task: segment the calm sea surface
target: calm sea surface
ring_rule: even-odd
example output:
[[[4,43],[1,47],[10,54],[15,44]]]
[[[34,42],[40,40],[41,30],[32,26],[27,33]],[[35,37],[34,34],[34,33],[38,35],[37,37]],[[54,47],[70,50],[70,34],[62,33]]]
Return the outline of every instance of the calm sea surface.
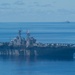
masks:
[[[41,22],[37,23],[38,22],[31,23],[25,22],[27,23],[22,22],[24,23],[19,22],[21,23],[14,22],[16,23],[11,23],[11,22],[9,23],[0,23],[0,42],[5,42],[5,41],[7,42],[13,39],[14,38],[18,35],[18,30],[20,30],[21,28],[22,32],[22,37],[26,37],[26,31],[29,30],[30,30],[31,36],[32,36],[37,39],[37,42],[48,43],[74,43],[75,45],[75,25],[74,21],[73,23],[69,23],[63,22],[64,23],[59,22],[61,23],[56,22],[58,23],[54,23],[50,22],[52,23],[47,22],[45,23],[43,22],[39,23]],[[7,57],[8,58],[4,57],[0,57],[0,75],[75,75],[75,63],[74,59],[73,61],[66,61],[68,60],[63,61],[59,61],[47,60],[37,60],[39,59],[29,60],[28,58],[16,57],[13,58]]]

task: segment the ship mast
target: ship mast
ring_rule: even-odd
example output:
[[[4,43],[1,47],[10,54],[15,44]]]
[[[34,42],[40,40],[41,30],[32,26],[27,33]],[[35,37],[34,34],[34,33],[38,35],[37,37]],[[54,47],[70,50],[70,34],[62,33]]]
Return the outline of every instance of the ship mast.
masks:
[[[19,39],[19,43],[21,46],[21,31],[20,29],[18,33]]]
[[[28,29],[26,33],[27,34],[26,45],[26,47],[29,47],[30,43],[30,33]]]
[[[27,34],[27,39],[31,38],[30,37],[30,34],[29,29],[26,34]]]
[[[19,38],[21,38],[21,30],[19,30],[19,34],[18,32],[19,35]]]

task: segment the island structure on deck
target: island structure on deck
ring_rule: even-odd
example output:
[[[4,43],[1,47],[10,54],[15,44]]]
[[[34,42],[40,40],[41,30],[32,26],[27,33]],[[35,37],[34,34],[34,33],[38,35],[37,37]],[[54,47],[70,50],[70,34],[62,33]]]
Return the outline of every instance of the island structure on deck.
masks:
[[[13,56],[28,56],[33,57],[37,56],[39,58],[48,58],[57,59],[55,58],[64,59],[73,59],[73,57],[75,53],[75,44],[71,44],[61,43],[37,43],[37,40],[33,37],[31,37],[29,30],[26,32],[26,38],[22,37],[21,32],[23,31],[19,30],[18,32],[18,36],[9,42],[0,42],[0,55],[4,56],[2,55]]]

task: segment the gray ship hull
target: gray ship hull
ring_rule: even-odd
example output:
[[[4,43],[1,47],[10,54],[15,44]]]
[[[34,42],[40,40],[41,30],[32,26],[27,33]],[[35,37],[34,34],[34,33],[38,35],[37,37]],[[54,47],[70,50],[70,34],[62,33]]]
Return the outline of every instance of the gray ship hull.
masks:
[[[25,46],[16,46],[18,47],[10,46],[0,46],[0,55],[3,56],[1,55],[14,56],[22,56],[27,57],[31,57],[35,58],[33,57],[42,58],[55,59],[73,59],[74,51],[75,53],[75,48],[73,47],[54,47],[56,46],[50,47],[39,47],[33,46],[35,47],[30,47],[26,48]]]

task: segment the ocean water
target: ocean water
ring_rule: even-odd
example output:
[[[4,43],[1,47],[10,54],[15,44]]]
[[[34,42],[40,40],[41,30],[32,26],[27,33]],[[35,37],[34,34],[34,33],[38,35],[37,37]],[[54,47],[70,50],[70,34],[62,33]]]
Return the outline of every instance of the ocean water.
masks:
[[[40,23],[34,22],[30,23],[26,22],[27,23],[21,22],[19,23],[15,22],[17,23],[13,23],[9,22],[11,23],[0,23],[0,41],[2,42],[9,41],[16,37],[18,34],[18,30],[20,30],[21,28],[22,32],[22,37],[26,37],[26,31],[29,30],[31,34],[31,36],[32,36],[37,39],[37,42],[50,43],[75,43],[75,23],[74,22],[70,23],[62,22],[58,23],[60,22],[51,23],[53,22],[49,23],[51,22],[44,22],[46,23],[42,22],[38,22]]]
[[[22,37],[26,37],[26,31],[29,30],[31,34],[31,36],[32,36],[37,39],[37,42],[48,43],[71,43],[75,44],[75,24],[74,22],[70,23],[62,22],[54,22],[56,23],[50,22],[52,23],[48,22],[38,22],[40,23],[34,22],[30,23],[28,22],[24,23],[26,22],[17,22],[19,23],[15,22],[11,22],[9,23],[0,23],[0,42],[8,42],[17,36],[18,36],[18,30],[22,30]],[[0,57],[0,75],[75,75],[75,60],[68,61],[66,60],[51,60],[47,59],[46,61],[46,59],[44,60],[40,59],[42,60],[39,60],[36,58],[32,60],[28,59],[30,58],[18,57],[17,56],[12,58],[10,57]]]

